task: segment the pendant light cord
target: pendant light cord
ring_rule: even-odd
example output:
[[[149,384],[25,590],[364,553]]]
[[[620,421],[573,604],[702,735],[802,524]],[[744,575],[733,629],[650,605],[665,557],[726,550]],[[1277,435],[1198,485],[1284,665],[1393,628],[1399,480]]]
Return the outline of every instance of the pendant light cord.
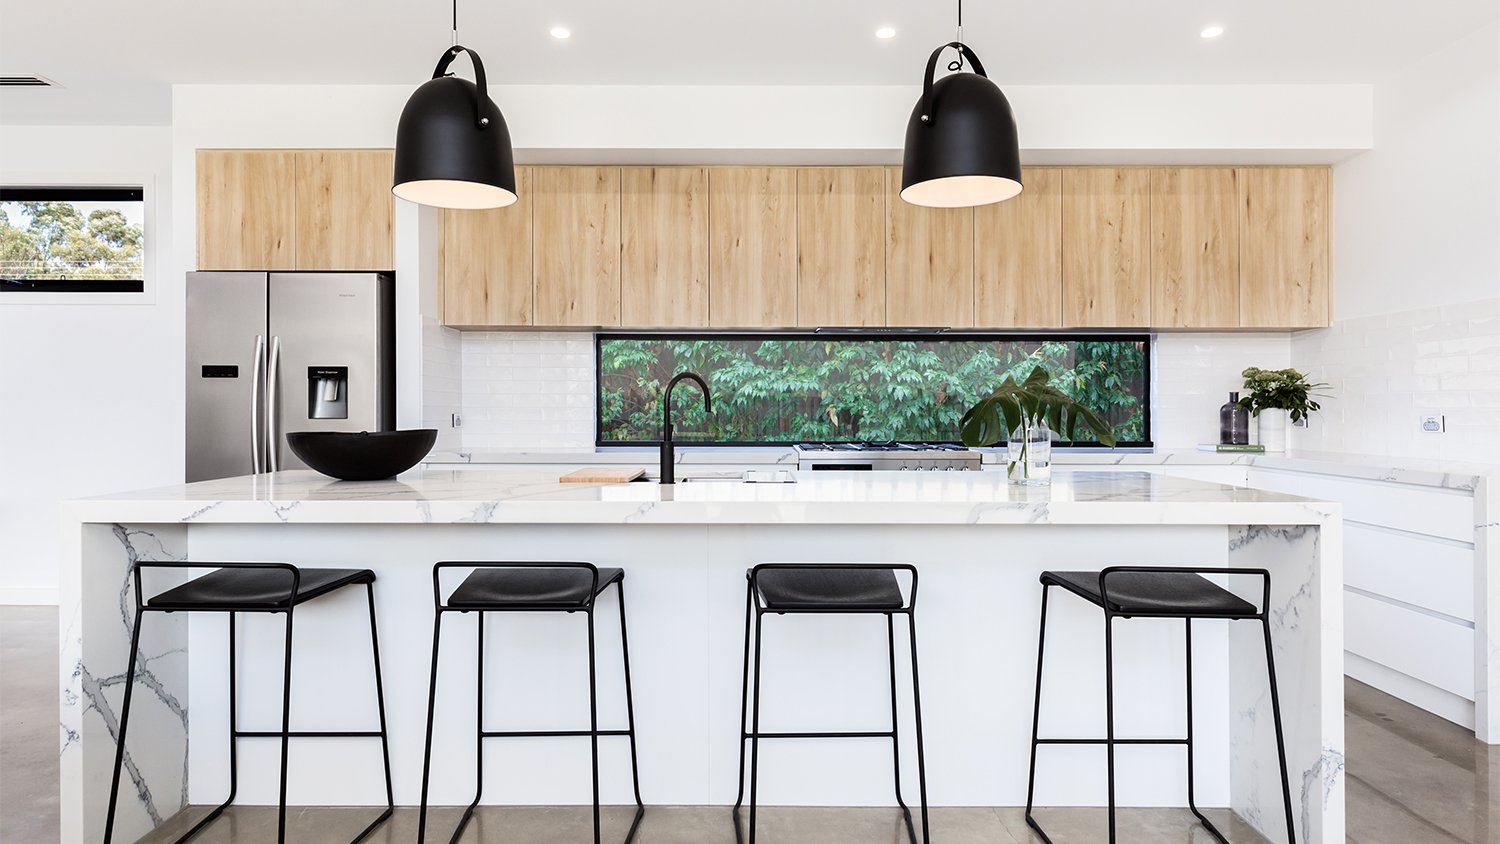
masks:
[[[456,47],[458,44],[457,33],[458,29],[457,22],[457,0],[453,0],[452,5],[452,46]]]
[[[948,69],[958,72],[963,69],[963,52],[960,52],[959,57],[948,63]],[[956,37],[957,42],[963,43],[963,0],[959,0],[959,36]],[[453,3],[458,3],[458,0],[453,0]]]

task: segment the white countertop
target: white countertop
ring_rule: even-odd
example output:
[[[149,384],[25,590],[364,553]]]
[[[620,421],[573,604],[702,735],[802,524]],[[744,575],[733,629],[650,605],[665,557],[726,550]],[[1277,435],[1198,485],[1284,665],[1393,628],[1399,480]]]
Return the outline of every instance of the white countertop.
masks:
[[[1026,487],[1009,484],[1003,473],[897,473],[833,472],[798,473],[799,483],[687,482],[665,487],[652,482],[606,485],[558,483],[556,472],[435,469],[428,466],[382,482],[338,482],[307,469],[188,484],[67,502],[65,512],[82,523],[350,523],[843,524],[1225,524],[1310,525],[1339,518],[1339,506],[1281,494],[1136,472],[1057,471],[1050,487]]]
[[[1472,491],[1488,477],[1500,475],[1500,466],[1484,464],[1330,452],[1298,451],[1270,454],[1216,453],[1193,449],[1132,451],[1099,449],[1083,451],[1054,451],[1054,464],[1061,467],[1182,465],[1187,466],[1240,465]],[[489,466],[562,465],[638,465],[654,472],[659,453],[651,449],[622,448],[600,450],[435,452],[425,460],[428,465],[468,464]],[[796,455],[787,448],[677,448],[677,466],[707,465],[796,465]],[[1004,449],[980,449],[986,464],[1004,463]]]

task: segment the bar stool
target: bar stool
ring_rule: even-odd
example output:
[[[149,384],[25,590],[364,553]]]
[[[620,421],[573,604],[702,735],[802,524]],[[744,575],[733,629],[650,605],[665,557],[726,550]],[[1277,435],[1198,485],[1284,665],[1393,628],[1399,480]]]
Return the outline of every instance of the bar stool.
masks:
[[[892,739],[895,793],[912,844],[917,842],[912,814],[902,796],[896,682],[894,615],[906,615],[909,628],[913,699],[922,836],[923,842],[929,842],[928,817],[914,610],[917,592],[917,570],[909,564],[771,563],[756,565],[747,572],[747,604],[742,696],[739,789],[732,813],[737,843],[744,841],[739,817],[745,790],[745,741],[750,743],[749,843],[754,844],[756,832],[759,739],[886,738]],[[887,731],[794,732],[762,732],[760,726],[761,629],[765,613],[780,614],[881,614],[886,617],[891,703],[891,728]],[[896,571],[910,573],[909,597],[903,598]],[[751,689],[751,649],[752,615],[754,636],[753,693]],[[747,730],[747,707],[751,721]]]
[[[624,571],[619,568],[599,568],[588,562],[468,562],[449,561],[437,563],[433,569],[435,611],[431,675],[418,838],[419,844],[425,841],[425,835],[442,617],[446,612],[477,613],[477,659],[476,792],[450,839],[450,844],[457,844],[482,797],[484,739],[526,737],[587,737],[591,738],[594,843],[601,841],[598,739],[602,736],[628,736],[636,811],[624,841],[631,842],[646,811],[640,793],[623,589]],[[484,728],[484,614],[494,612],[581,612],[587,620],[590,699],[590,729],[582,730],[489,731]],[[625,730],[600,730],[598,724],[594,613],[597,597],[611,584],[615,585],[619,609],[627,723]],[[443,600],[440,578],[443,569],[469,568],[474,570]]]
[[[143,617],[146,612],[227,612],[229,617],[230,791],[228,798],[177,840],[177,844],[188,841],[215,819],[234,801],[237,789],[237,745],[240,738],[277,738],[281,739],[278,842],[285,842],[289,738],[380,738],[382,746],[387,801],[385,810],[350,842],[358,844],[391,816],[394,807],[389,749],[373,595],[374,572],[367,569],[303,569],[287,563],[139,561],[132,565],[136,606],[104,839],[104,844],[111,842],[119,789]],[[345,587],[363,584],[367,589],[373,665],[380,729],[372,731],[291,731],[289,721],[294,607]],[[286,613],[283,666],[282,719],[280,731],[240,731],[236,713],[236,616],[240,613]],[[140,570],[148,568],[173,569],[212,568],[216,569],[144,601]]]
[[[1194,794],[1194,748],[1192,694],[1192,623],[1193,619],[1256,620],[1262,624],[1271,703],[1280,768],[1288,842],[1296,843],[1284,740],[1268,614],[1270,599],[1270,575],[1268,570],[1208,567],[1185,568],[1118,566],[1096,572],[1046,571],[1039,577],[1043,587],[1037,668],[1037,680],[1025,821],[1048,844],[1053,842],[1032,815],[1038,745],[1105,745],[1107,757],[1109,843],[1116,843],[1115,746],[1180,745],[1186,746],[1188,802],[1191,810],[1208,832],[1222,844],[1230,842],[1196,806]],[[1103,609],[1105,621],[1106,738],[1038,738],[1048,592],[1056,585]],[[1186,738],[1148,738],[1116,739],[1114,729],[1112,630],[1114,618],[1183,618],[1186,648]],[[1259,576],[1263,587],[1260,608],[1204,578],[1203,574]]]

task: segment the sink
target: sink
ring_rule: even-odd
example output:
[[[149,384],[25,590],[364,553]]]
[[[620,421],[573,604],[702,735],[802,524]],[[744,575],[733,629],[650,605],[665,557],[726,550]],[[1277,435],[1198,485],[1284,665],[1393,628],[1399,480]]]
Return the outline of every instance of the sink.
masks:
[[[787,470],[750,470],[738,473],[730,472],[691,476],[678,478],[680,483],[702,483],[707,482],[730,483],[795,483],[797,479],[795,473]]]

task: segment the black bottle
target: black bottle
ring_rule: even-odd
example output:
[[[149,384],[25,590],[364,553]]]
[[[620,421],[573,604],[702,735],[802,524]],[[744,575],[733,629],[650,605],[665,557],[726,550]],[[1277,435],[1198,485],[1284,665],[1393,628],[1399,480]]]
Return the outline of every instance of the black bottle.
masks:
[[[1249,415],[1248,410],[1240,405],[1238,392],[1230,392],[1228,402],[1220,408],[1220,444],[1244,445],[1249,443],[1248,425]]]

